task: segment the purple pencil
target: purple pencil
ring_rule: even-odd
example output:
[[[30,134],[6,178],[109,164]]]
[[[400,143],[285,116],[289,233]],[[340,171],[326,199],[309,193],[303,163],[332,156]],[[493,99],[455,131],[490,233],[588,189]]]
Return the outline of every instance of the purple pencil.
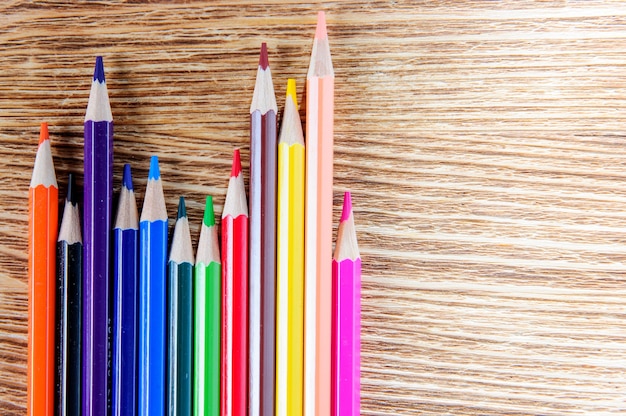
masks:
[[[83,316],[82,392],[82,412],[83,416],[106,415],[108,404],[108,354],[110,282],[110,246],[112,195],[113,137],[113,122],[105,79],[102,57],[97,57],[91,90],[84,123],[84,199]]]

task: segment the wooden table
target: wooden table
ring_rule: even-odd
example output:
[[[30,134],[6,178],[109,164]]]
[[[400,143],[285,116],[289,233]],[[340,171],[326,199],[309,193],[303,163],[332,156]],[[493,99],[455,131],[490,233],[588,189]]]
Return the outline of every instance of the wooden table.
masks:
[[[354,1],[325,5],[336,77],[335,220],[337,224],[342,191],[351,188],[363,261],[362,414],[375,415],[625,414],[626,402],[626,136],[626,4],[602,2]],[[123,163],[132,162],[140,202],[144,193],[150,154],[159,154],[170,218],[174,217],[178,195],[186,196],[195,240],[198,234],[205,194],[213,194],[221,212],[233,147],[241,147],[245,166],[249,160],[248,115],[261,41],[268,42],[275,87],[281,109],[287,77],[296,77],[301,95],[308,65],[318,5],[237,1],[184,4],[117,4],[109,0],[94,3],[4,1],[0,6],[0,219],[0,415],[24,415],[26,394],[27,306],[27,194],[41,120],[49,123],[61,196],[68,171],[82,175],[82,126],[96,54],[103,55],[115,122],[115,188],[118,192]]]

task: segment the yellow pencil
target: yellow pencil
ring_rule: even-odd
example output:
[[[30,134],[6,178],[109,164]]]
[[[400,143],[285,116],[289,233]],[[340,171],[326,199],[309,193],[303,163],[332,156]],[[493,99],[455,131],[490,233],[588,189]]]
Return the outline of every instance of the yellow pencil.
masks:
[[[277,364],[276,383],[276,416],[301,416],[303,412],[303,396],[304,312],[304,222],[305,152],[302,128],[297,104],[295,79],[288,79],[286,100],[278,147],[277,261],[277,326],[276,359]]]

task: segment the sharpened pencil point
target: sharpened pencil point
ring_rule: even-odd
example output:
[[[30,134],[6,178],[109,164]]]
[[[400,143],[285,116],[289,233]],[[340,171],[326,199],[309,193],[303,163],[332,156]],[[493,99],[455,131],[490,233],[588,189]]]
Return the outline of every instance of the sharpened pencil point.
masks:
[[[235,177],[239,175],[240,174],[242,170],[240,156],[240,151],[239,149],[235,149],[233,153],[233,160],[232,164],[231,177]]]
[[[43,143],[44,141],[49,139],[48,126],[49,125],[45,122],[42,122],[40,128],[40,133],[39,144]]]
[[[179,203],[178,208],[177,219],[180,219],[187,216],[185,202],[183,195],[180,197],[179,198]]]
[[[77,201],[77,193],[75,189],[75,180],[74,176],[71,172],[68,176],[68,183],[66,200],[72,204],[72,205],[76,205]]]
[[[327,37],[326,21],[325,16],[325,12],[323,11],[319,11],[318,13],[318,17],[316,31],[315,38],[320,40],[322,39],[326,39]]]
[[[269,66],[268,55],[267,46],[265,42],[261,43],[261,48],[259,60],[259,65],[264,71]]]
[[[100,83],[104,83],[105,81],[104,69],[102,56],[97,56],[96,59],[94,74],[93,79],[94,81],[98,81]]]
[[[155,155],[151,157],[148,179],[158,180],[160,177],[160,170],[159,168],[158,157]]]
[[[207,196],[206,198],[206,202],[203,220],[203,223],[208,227],[210,227],[215,225],[215,219],[213,201],[212,196]]]
[[[130,164],[126,164],[124,165],[123,178],[123,186],[127,189],[132,191],[133,189],[133,185],[131,172],[131,168]]]
[[[287,82],[287,87],[286,94],[287,98],[291,98],[293,101],[297,109],[298,103],[296,95],[296,80],[292,78],[289,78]]]
[[[344,193],[344,197],[342,213],[340,221],[342,222],[348,220],[352,212],[352,210],[351,193],[348,191]]]

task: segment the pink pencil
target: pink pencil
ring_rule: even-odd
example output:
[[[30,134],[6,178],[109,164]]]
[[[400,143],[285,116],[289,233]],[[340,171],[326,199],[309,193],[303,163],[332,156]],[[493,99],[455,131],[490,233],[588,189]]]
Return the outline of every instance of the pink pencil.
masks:
[[[357,243],[350,192],[345,192],[344,197],[343,210],[339,226],[332,266],[333,278],[333,287],[332,356],[331,360],[332,388],[331,396],[332,416],[358,416],[360,412],[360,303],[361,281],[361,261]]]

